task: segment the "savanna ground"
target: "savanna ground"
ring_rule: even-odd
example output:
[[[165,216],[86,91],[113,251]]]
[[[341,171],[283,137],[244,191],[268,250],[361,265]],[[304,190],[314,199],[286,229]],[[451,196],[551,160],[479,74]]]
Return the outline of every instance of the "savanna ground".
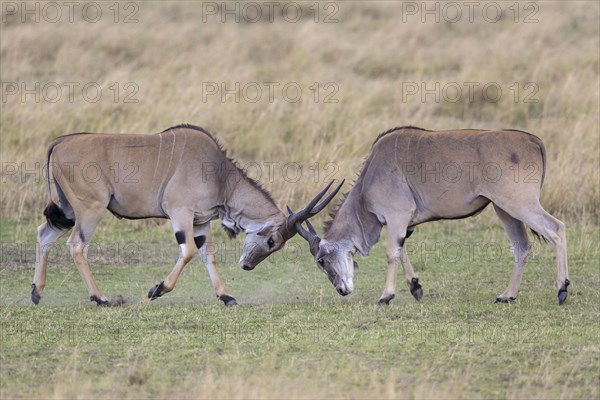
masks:
[[[294,23],[296,8],[275,7],[272,23],[264,5],[261,19],[244,3],[227,3],[231,10],[239,7],[239,21],[212,2],[97,3],[102,16],[79,4],[70,23],[69,8],[60,2],[61,20],[43,3],[27,3],[39,16],[22,15],[22,3],[2,2],[0,61],[2,92],[0,136],[2,169],[0,215],[2,248],[0,274],[0,394],[3,398],[130,397],[219,398],[598,398],[600,383],[599,162],[599,6],[597,2],[543,2],[480,3],[470,20],[468,4],[459,1],[461,19],[442,3],[426,3],[440,9],[440,17],[423,13],[423,3],[379,2],[295,2],[304,16]],[[432,223],[419,227],[411,238],[410,256],[426,292],[418,304],[399,282],[396,299],[387,308],[375,307],[385,279],[385,255],[381,242],[359,265],[355,293],[342,299],[314,264],[303,241],[297,238],[250,273],[237,267],[241,241],[229,241],[214,223],[222,276],[241,307],[225,308],[215,299],[205,269],[196,259],[187,267],[173,292],[151,303],[145,299],[147,290],[166,276],[178,255],[170,226],[164,221],[118,221],[107,214],[89,250],[93,273],[107,295],[123,294],[129,303],[123,308],[99,308],[87,300],[87,291],[64,245],[53,251],[41,305],[31,306],[29,295],[35,257],[35,230],[47,199],[42,170],[44,151],[53,137],[70,132],[157,132],[182,122],[194,123],[214,132],[240,163],[272,193],[279,203],[299,207],[329,179],[353,178],[377,133],[395,126],[411,124],[430,129],[472,127],[525,129],[543,138],[549,156],[541,204],[567,224],[571,287],[566,305],[557,306],[554,250],[537,242],[526,269],[518,300],[510,304],[493,304],[493,299],[505,289],[512,267],[510,244],[491,209],[469,220]],[[503,15],[494,23],[496,5]],[[238,85],[239,95],[225,93]]]

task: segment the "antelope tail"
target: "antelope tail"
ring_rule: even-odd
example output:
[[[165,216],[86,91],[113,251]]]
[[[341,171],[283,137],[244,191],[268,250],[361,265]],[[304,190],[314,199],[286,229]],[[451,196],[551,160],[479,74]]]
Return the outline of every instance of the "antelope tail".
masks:
[[[75,220],[68,218],[60,207],[60,206],[53,202],[51,194],[50,173],[50,160],[53,149],[61,140],[57,140],[50,145],[46,154],[45,163],[46,161],[46,177],[49,202],[43,212],[43,214],[46,218],[48,225],[61,230],[71,229],[75,224]],[[56,181],[55,184],[59,192],[60,188]]]

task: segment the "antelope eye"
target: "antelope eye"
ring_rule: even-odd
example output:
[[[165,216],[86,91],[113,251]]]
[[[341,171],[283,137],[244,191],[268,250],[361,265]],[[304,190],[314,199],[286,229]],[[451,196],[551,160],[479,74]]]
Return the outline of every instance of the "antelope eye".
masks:
[[[274,241],[272,237],[270,237],[267,242],[267,243],[270,249],[271,248],[274,246]]]
[[[319,258],[317,261],[318,264],[322,266],[324,265],[324,260],[323,258]]]

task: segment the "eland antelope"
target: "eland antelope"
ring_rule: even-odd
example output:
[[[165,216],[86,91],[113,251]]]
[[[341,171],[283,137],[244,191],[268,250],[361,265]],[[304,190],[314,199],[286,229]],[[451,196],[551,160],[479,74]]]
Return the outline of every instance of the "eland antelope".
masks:
[[[151,288],[148,293],[149,299],[155,299],[174,289],[178,277],[197,249],[201,253],[217,297],[228,306],[237,304],[235,299],[228,294],[218,273],[214,256],[206,249],[212,242],[210,220],[220,219],[224,228],[231,238],[242,232],[247,234],[239,263],[244,270],[250,270],[272,253],[282,248],[286,241],[296,234],[295,224],[313,216],[324,208],[340,189],[341,184],[319,203],[331,186],[333,181],[299,212],[286,217],[268,192],[246,174],[229,158],[217,140],[204,129],[190,125],[179,125],[153,135],[79,133],[59,137],[50,144],[46,156],[47,183],[50,201],[44,212],[47,221],[38,227],[39,254],[37,258],[31,296],[33,303],[38,304],[45,285],[49,249],[58,238],[72,229],[68,242],[71,254],[87,287],[90,299],[100,305],[112,305],[100,290],[88,266],[86,249],[106,209],[119,218],[135,219],[152,218],[169,218],[180,250],[180,256],[171,273],[160,283]],[[51,179],[54,183],[58,205],[52,200]]]
[[[496,302],[509,302],[517,297],[527,255],[530,247],[526,231],[526,224],[536,234],[554,245],[557,262],[556,284],[559,304],[563,304],[567,297],[568,278],[567,247],[564,224],[544,210],[539,200],[546,167],[546,153],[542,141],[534,135],[518,130],[489,131],[485,130],[473,130],[431,131],[410,126],[391,129],[378,136],[354,186],[325,226],[325,235],[321,240],[308,220],[308,231],[299,222],[296,227],[301,236],[309,242],[310,250],[319,268],[324,271],[338,292],[345,296],[353,291],[354,254],[368,255],[370,249],[379,239],[382,227],[387,224],[387,280],[378,304],[387,304],[394,298],[398,261],[402,264],[405,279],[412,294],[419,301],[424,293],[407,255],[405,243],[417,225],[435,220],[464,218],[478,214],[491,202],[512,244],[514,259],[514,269],[506,291],[496,298]]]

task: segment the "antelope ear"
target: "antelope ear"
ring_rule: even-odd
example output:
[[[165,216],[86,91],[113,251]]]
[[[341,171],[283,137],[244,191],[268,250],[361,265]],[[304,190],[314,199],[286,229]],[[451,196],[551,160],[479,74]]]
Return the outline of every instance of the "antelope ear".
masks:
[[[274,227],[274,224],[272,223],[266,223],[257,233],[258,236],[266,236],[270,235]]]

